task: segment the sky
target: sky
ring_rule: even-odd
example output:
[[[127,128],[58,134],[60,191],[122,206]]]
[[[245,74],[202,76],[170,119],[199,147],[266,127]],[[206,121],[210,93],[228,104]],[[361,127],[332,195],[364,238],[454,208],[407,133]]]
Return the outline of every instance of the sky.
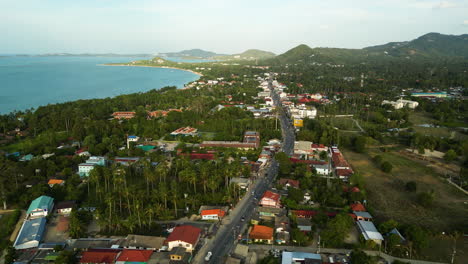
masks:
[[[234,54],[253,48],[282,53],[300,44],[305,44],[314,47],[360,48],[395,41],[411,40],[430,32],[459,35],[468,33],[468,0],[250,0],[227,1],[223,0],[85,0],[66,1],[62,0],[0,0],[0,54],[9,54],[76,53],[152,53],[178,51],[186,49],[199,48],[219,53]]]

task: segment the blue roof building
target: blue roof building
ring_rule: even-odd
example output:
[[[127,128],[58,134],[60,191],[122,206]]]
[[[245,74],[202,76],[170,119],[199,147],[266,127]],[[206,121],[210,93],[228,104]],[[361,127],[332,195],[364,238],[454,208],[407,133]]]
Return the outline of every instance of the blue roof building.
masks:
[[[320,254],[309,253],[303,252],[291,252],[283,251],[282,256],[282,264],[291,264],[296,263],[300,261],[302,261],[302,262],[307,259],[312,260],[317,260],[314,262],[318,263],[322,263],[322,259]]]
[[[48,215],[52,210],[54,205],[53,198],[46,196],[41,196],[32,201],[27,211],[27,215],[31,217],[43,217]]]
[[[22,226],[18,235],[14,243],[15,249],[25,249],[38,247],[42,239],[43,234],[45,230],[46,224],[46,218],[42,217],[43,218],[38,218],[25,221]]]

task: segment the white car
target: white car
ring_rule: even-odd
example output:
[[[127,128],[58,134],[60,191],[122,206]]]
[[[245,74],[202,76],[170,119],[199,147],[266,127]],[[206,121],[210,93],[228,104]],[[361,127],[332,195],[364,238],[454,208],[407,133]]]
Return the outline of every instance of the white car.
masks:
[[[211,258],[212,254],[211,250],[210,253],[209,251],[205,257],[205,261],[209,261]]]

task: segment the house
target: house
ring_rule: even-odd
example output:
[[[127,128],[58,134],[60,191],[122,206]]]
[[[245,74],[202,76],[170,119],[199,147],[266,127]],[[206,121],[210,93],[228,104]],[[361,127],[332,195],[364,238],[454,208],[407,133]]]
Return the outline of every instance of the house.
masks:
[[[133,249],[143,249],[155,251],[161,248],[166,238],[162,237],[150,236],[137,235],[129,234],[124,240],[123,239],[119,245],[119,246],[124,248]]]
[[[269,226],[258,225],[254,225],[251,229],[249,235],[249,239],[254,241],[255,242],[259,242],[263,243],[272,244],[273,242],[273,228],[267,227]]]
[[[377,229],[372,222],[368,221],[366,221],[358,220],[356,223],[362,235],[366,241],[370,240],[380,245],[381,244],[383,240],[383,236],[379,233]]]
[[[294,154],[305,155],[313,154],[312,149],[312,145],[313,143],[309,141],[295,141],[294,146]]]
[[[93,170],[96,165],[94,164],[84,163],[82,163],[78,165],[78,173],[80,177],[89,177],[91,170]]]
[[[190,252],[187,252],[186,248],[182,247],[174,247],[169,254],[171,262],[169,263],[189,263],[190,258],[191,256]]]
[[[64,180],[56,179],[50,179],[48,182],[49,187],[51,187],[51,189],[54,185],[58,185],[62,186],[66,183],[65,182]]]
[[[241,188],[242,189],[246,189],[250,186],[251,182],[252,181],[248,178],[234,177],[235,178],[231,178],[230,182],[231,184],[235,184]]]
[[[41,196],[32,201],[27,211],[27,217],[33,218],[40,217],[44,217],[48,215],[52,210],[54,205],[53,198],[46,196]]]
[[[276,243],[280,244],[284,244],[289,242],[290,238],[290,224],[289,217],[285,216],[281,216],[279,217],[275,217],[275,225],[276,239]]]
[[[300,231],[305,232],[311,232],[312,230],[312,224],[310,219],[304,218],[297,218],[297,226]]]
[[[190,127],[182,127],[178,129],[169,134],[172,136],[176,136],[180,135],[187,136],[196,136],[198,135],[197,130],[198,132],[198,129]]]
[[[255,148],[258,148],[260,145],[260,136],[259,132],[253,131],[246,131],[244,134],[244,138],[243,142],[249,144],[254,144]]]
[[[328,147],[323,144],[312,144],[311,146],[311,150],[316,153],[321,153],[322,151],[327,152],[328,152]]]
[[[89,177],[90,171],[96,166],[105,166],[106,164],[106,160],[104,157],[100,156],[92,156],[88,158],[85,163],[82,163],[78,165],[78,173],[80,176],[81,177]]]
[[[213,209],[209,210],[203,210],[201,213],[202,220],[220,220],[225,216],[226,212],[220,209]]]
[[[260,201],[260,205],[264,207],[270,207],[279,208],[281,207],[280,200],[280,195],[277,193],[272,192],[270,191],[266,191],[263,195]]]
[[[268,220],[273,218],[276,216],[284,215],[285,210],[281,208],[269,207],[258,207],[257,210],[261,219]]]
[[[387,239],[390,235],[392,235],[393,234],[398,236],[400,239],[400,243],[402,243],[406,241],[406,240],[401,234],[398,230],[397,228],[393,228],[391,231],[386,234]]]
[[[352,211],[359,212],[365,212],[367,211],[365,207],[360,203],[353,203],[352,205],[351,203],[351,207],[350,205]]]
[[[139,139],[141,139],[137,136],[133,135],[129,135],[128,137],[127,135],[127,149],[131,148],[130,147],[130,142],[138,142]]]
[[[331,173],[329,164],[328,163],[326,164],[312,164],[312,167],[316,169],[317,174],[322,175],[329,175]]]
[[[130,119],[135,117],[136,113],[137,112],[114,112],[112,115],[113,118],[121,120],[119,119]]]
[[[115,157],[114,160],[114,162],[121,165],[128,166],[140,160],[140,158],[138,157]]]
[[[358,221],[370,221],[372,220],[372,216],[367,212],[357,211],[353,211],[353,218]]]
[[[57,213],[62,214],[70,214],[72,210],[76,205],[75,201],[63,201],[58,203],[57,203],[56,207]]]
[[[29,161],[33,159],[35,157],[31,154],[28,154],[24,156],[19,159],[19,161],[23,162],[24,161]]]
[[[42,217],[40,218],[25,220],[13,245],[17,250],[21,249],[25,249],[38,247],[42,239],[43,234],[45,230],[46,224],[46,218]]]
[[[196,227],[188,225],[176,226],[173,231],[165,241],[164,244],[168,245],[168,249],[171,250],[175,247],[184,247],[188,252],[192,252],[199,241],[201,234],[202,230]]]
[[[124,249],[117,258],[116,264],[137,264],[135,263],[141,264],[147,264],[153,252],[152,250],[142,250],[128,249]]]
[[[83,252],[83,253],[79,263],[88,264],[113,264],[119,255],[120,254],[120,250],[110,249],[93,249]]]
[[[317,264],[321,264],[322,262],[322,258],[320,254],[311,253],[299,252],[295,252],[283,251],[282,254],[282,259],[281,264],[294,264],[298,263]]]
[[[301,183],[297,180],[288,179],[284,178],[282,178],[279,180],[279,184],[285,187],[286,189],[290,187],[298,189],[300,184]]]

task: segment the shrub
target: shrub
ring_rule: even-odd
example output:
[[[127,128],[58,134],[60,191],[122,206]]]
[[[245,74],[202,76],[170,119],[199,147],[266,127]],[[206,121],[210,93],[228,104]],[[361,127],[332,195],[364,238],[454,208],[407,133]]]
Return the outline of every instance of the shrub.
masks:
[[[390,173],[392,171],[393,167],[391,163],[387,161],[386,161],[382,163],[381,166],[381,170],[386,173]]]
[[[412,181],[410,181],[405,184],[405,189],[410,192],[416,192],[417,188],[417,186],[416,182]]]

